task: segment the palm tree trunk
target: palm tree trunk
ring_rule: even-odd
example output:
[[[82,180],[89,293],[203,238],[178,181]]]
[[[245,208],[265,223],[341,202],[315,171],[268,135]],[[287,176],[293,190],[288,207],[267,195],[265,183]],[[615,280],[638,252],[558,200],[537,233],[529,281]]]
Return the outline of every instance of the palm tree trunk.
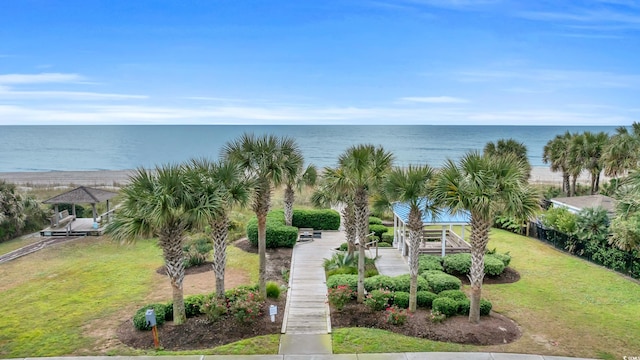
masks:
[[[284,204],[285,224],[288,226],[292,226],[293,211],[293,207],[295,198],[295,193],[291,185],[287,185],[285,190],[284,197]]]
[[[355,250],[356,229],[353,208],[353,204],[349,201],[342,210],[342,213],[344,221],[345,235],[348,246],[348,255],[352,256]]]
[[[159,242],[163,252],[167,274],[170,280],[173,298],[173,320],[175,325],[183,324],[186,320],[186,316],[183,293],[183,283],[185,275],[182,231],[182,226],[171,224],[160,231]]]
[[[258,242],[259,264],[259,291],[263,298],[266,298],[266,219],[270,205],[270,201],[271,189],[269,184],[260,184],[256,193],[256,198],[253,206],[258,222]]]
[[[368,223],[369,210],[368,207],[368,197],[365,189],[358,189],[355,196],[354,205],[355,222],[356,230],[356,236],[358,243],[359,252],[358,267],[357,299],[358,303],[364,303],[364,276],[365,268],[364,263],[365,251],[365,245],[367,241]]]
[[[224,297],[225,293],[225,287],[224,283],[226,264],[226,251],[229,221],[227,216],[224,214],[213,222],[211,236],[212,236],[214,252],[214,261],[213,266],[216,282],[216,293],[218,297]]]
[[[590,190],[591,195],[594,195],[596,192],[596,174],[595,172],[591,172],[591,192]]]
[[[410,287],[409,310],[411,312],[415,312],[417,308],[417,289],[419,265],[419,248],[421,240],[423,223],[422,223],[420,210],[412,206],[410,211],[408,224],[409,230],[409,235],[410,251],[409,258],[410,280]]]
[[[563,192],[567,195],[565,196],[570,196],[570,174],[566,172],[563,172]]]
[[[482,288],[482,284],[484,276],[484,259],[486,247],[489,239],[489,231],[491,222],[479,216],[472,214],[471,223],[471,264],[470,275],[471,297],[469,317],[469,322],[478,324],[480,320],[480,303]]]
[[[573,175],[572,178],[572,183],[570,192],[569,197],[576,196],[576,187],[577,179],[579,175],[579,174],[577,175]]]

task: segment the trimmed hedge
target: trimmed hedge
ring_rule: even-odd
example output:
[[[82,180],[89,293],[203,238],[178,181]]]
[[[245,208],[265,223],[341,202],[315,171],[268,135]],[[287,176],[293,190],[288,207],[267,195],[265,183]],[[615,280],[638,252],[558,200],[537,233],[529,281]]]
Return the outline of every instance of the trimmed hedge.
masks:
[[[312,210],[298,209],[294,209],[292,223],[293,226],[299,228],[312,228],[315,230],[338,230],[340,226],[340,215],[337,211],[329,209]]]
[[[407,309],[409,306],[409,301],[410,295],[408,292],[398,291],[394,293],[393,302],[393,304],[400,308]]]
[[[201,306],[204,304],[206,296],[204,295],[191,295],[184,298],[184,303],[185,307],[186,317],[189,318],[198,316],[202,314],[200,310]]]
[[[483,299],[481,299],[480,302],[480,315],[483,316],[488,316],[490,313],[492,308],[492,304],[490,301]]]
[[[357,287],[358,277],[357,275],[343,274],[335,274],[337,275],[332,275],[327,278],[326,284],[328,288],[335,288],[341,285],[346,285],[350,287],[353,291],[357,291]]]
[[[367,291],[371,291],[379,289],[387,289],[393,291],[395,290],[395,278],[389,276],[383,275],[377,275],[371,277],[365,278],[364,282],[364,286]]]
[[[511,259],[511,257],[509,253],[496,253],[498,252],[491,254],[490,255],[502,261],[503,262],[505,267],[508,267],[510,263]]]
[[[447,297],[457,301],[464,300],[468,299],[466,294],[463,291],[459,290],[445,290],[437,294],[437,298],[443,297]]]
[[[377,217],[373,216],[370,216],[369,218],[369,222],[367,222],[371,225],[381,225],[383,224],[381,219]]]
[[[284,212],[281,210],[275,210],[268,213],[266,220],[266,247],[270,248],[287,247],[292,248],[296,243],[298,236],[298,230],[296,227],[284,225]],[[257,246],[258,242],[258,222],[255,216],[248,221],[246,226],[247,236],[252,245]]]
[[[410,291],[410,274],[405,274],[403,275],[399,275],[394,278],[395,282],[395,291],[399,291],[408,292]],[[418,276],[417,280],[417,291],[427,291],[430,289],[429,284],[423,277]]]
[[[394,235],[392,233],[386,232],[387,233],[383,233],[382,236],[381,241],[386,242],[392,244],[393,244]]]
[[[390,229],[383,225],[377,225],[373,224],[375,225],[369,225],[369,232],[374,232],[374,236],[378,237],[378,239],[382,239],[382,236],[383,234],[388,232],[388,230]]]
[[[441,313],[448,317],[455,316],[458,312],[458,303],[456,300],[446,297],[441,297],[433,300],[432,307],[433,311],[436,311]]]
[[[419,255],[419,273],[430,270],[434,270],[443,271],[443,267],[441,261],[442,261],[441,257],[432,255]]]
[[[379,242],[377,246],[381,248],[387,248],[392,247],[392,244],[387,242]]]
[[[430,270],[421,274],[421,278],[422,277],[427,280],[429,286],[432,292],[437,293],[447,290],[459,290],[461,286],[461,281],[454,276],[445,273],[441,271],[434,270]]]
[[[432,306],[432,302],[437,298],[437,294],[427,291],[418,291],[417,294],[417,306],[420,307],[427,308],[431,308]]]
[[[450,274],[465,275],[470,273],[471,261],[471,254],[467,253],[461,253],[459,254],[445,255],[442,263],[444,268],[444,271]],[[485,274],[492,276],[498,276],[503,272],[506,266],[505,263],[509,264],[511,257],[507,254],[486,254],[484,259],[485,265]]]

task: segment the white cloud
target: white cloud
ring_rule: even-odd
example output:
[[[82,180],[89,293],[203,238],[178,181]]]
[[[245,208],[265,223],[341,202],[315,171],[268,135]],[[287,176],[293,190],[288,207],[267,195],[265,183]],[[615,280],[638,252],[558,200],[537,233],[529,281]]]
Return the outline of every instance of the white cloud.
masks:
[[[437,96],[435,97],[403,97],[398,100],[405,102],[428,103],[436,104],[455,103],[465,103],[470,102],[465,99],[447,96]]]
[[[624,74],[596,71],[561,70],[545,69],[522,69],[503,71],[486,70],[468,71],[457,72],[457,79],[462,82],[484,82],[507,81],[518,81],[521,88],[522,82],[526,81],[533,84],[553,85],[557,87],[574,88],[582,88],[586,87],[591,88],[640,88],[640,75],[632,74]]]
[[[39,74],[6,74],[0,75],[0,84],[27,84],[50,83],[68,83],[81,82],[85,78],[77,74],[51,73],[41,73]]]

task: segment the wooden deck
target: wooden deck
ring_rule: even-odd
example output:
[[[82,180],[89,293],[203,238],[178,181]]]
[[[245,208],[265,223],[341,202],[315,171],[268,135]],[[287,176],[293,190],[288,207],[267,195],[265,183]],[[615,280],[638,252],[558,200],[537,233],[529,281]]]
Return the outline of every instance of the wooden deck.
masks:
[[[50,226],[40,231],[40,235],[45,237],[58,236],[101,236],[104,231],[104,227],[99,225],[97,229],[93,227],[93,218],[77,218],[73,221],[69,222],[66,226],[56,227],[55,228]]]
[[[419,250],[420,254],[442,255],[442,230],[423,230],[423,240],[421,241]],[[445,254],[469,253],[471,246],[457,234],[451,230],[446,230],[445,237],[446,235]],[[403,255],[408,255],[409,244],[408,243],[408,233],[402,236],[404,248]]]

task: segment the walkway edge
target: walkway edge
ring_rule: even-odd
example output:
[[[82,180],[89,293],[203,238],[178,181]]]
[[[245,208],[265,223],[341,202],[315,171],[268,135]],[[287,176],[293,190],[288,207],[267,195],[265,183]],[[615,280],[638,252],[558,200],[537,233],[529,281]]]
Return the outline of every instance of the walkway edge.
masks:
[[[292,249],[292,252],[289,273],[289,278],[288,282],[287,295],[281,329],[281,334],[285,334],[286,332],[288,316],[289,306],[290,308],[291,294],[292,282],[294,269],[295,259],[295,250],[294,252],[295,246],[299,245],[297,242]]]

